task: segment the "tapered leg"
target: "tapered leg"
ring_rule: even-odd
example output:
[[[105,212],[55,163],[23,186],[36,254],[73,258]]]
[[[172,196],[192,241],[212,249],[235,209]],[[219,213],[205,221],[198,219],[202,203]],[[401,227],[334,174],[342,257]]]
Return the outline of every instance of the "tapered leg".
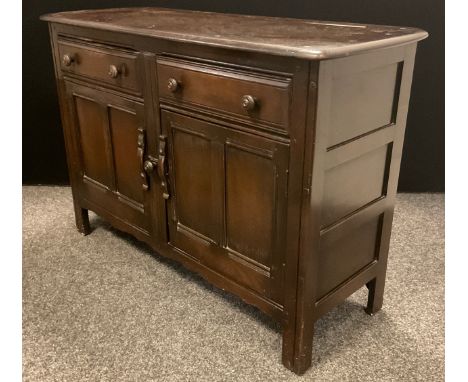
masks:
[[[382,308],[385,282],[385,274],[377,277],[366,284],[369,290],[367,307],[365,308],[366,314],[373,315],[377,312]]]
[[[77,230],[84,235],[88,235],[91,231],[89,220],[88,210],[81,207],[78,203],[74,202],[75,218]]]

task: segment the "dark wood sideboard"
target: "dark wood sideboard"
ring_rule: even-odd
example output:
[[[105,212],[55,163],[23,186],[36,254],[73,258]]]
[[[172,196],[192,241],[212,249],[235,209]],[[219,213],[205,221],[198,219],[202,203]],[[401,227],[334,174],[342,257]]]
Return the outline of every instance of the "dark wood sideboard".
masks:
[[[287,368],[301,375],[310,365],[315,321],[365,284],[369,290],[366,312],[373,315],[382,305],[392,220],[417,42],[427,36],[427,32],[412,28],[233,15],[152,8],[137,8],[65,12],[42,16],[49,23],[77,228],[84,234],[90,233],[88,210],[94,211],[118,228],[149,244],[157,253],[175,259],[216,286],[233,293],[279,321],[284,327],[282,361]]]

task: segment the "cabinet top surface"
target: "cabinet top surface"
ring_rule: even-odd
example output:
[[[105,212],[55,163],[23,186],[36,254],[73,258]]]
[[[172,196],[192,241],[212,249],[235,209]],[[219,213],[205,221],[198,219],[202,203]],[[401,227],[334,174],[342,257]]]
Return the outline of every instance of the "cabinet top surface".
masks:
[[[185,42],[294,57],[316,60],[346,56],[370,50],[388,47],[418,41],[427,37],[427,32],[416,28],[321,21],[298,19],[216,13],[158,8],[118,8],[112,9],[73,11],[43,15],[41,19],[45,21],[134,34]]]

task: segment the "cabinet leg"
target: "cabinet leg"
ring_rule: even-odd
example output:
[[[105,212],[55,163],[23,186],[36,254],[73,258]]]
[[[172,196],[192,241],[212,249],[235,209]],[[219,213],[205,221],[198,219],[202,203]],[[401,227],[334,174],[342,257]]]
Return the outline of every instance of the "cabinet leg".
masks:
[[[311,365],[312,359],[312,347],[313,341],[314,323],[310,320],[305,320],[303,316],[294,329],[286,327],[283,333],[283,342],[282,361],[285,367],[297,374],[300,375],[304,374]]]
[[[372,316],[379,311],[382,307],[385,282],[385,274],[375,278],[366,284],[369,290],[367,307],[365,309],[366,313]]]
[[[84,235],[88,235],[91,231],[89,220],[88,210],[83,208],[75,202],[74,204],[75,216],[76,228],[77,226],[78,231]]]

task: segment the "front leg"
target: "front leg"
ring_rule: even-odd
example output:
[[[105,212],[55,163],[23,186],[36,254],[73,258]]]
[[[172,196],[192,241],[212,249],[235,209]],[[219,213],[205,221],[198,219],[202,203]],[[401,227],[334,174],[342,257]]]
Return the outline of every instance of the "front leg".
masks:
[[[314,330],[314,300],[311,296],[312,283],[309,279],[309,283],[299,282],[298,289],[297,303],[293,312],[289,312],[288,316],[295,318],[288,321],[283,332],[283,344],[282,361],[285,367],[299,375],[304,374],[311,365],[312,359],[312,349]]]
[[[293,331],[290,331],[286,328],[283,333],[283,346],[282,361],[285,367],[297,374],[302,375],[308,370],[311,365],[312,359],[312,351],[314,328],[314,322],[304,322]]]
[[[382,307],[383,303],[383,299],[385,280],[385,273],[378,276],[366,284],[369,290],[367,307],[365,309],[366,313],[372,316],[379,311]]]
[[[78,231],[84,235],[88,235],[91,231],[91,227],[90,227],[88,210],[83,208],[76,202],[74,202],[75,220]]]

